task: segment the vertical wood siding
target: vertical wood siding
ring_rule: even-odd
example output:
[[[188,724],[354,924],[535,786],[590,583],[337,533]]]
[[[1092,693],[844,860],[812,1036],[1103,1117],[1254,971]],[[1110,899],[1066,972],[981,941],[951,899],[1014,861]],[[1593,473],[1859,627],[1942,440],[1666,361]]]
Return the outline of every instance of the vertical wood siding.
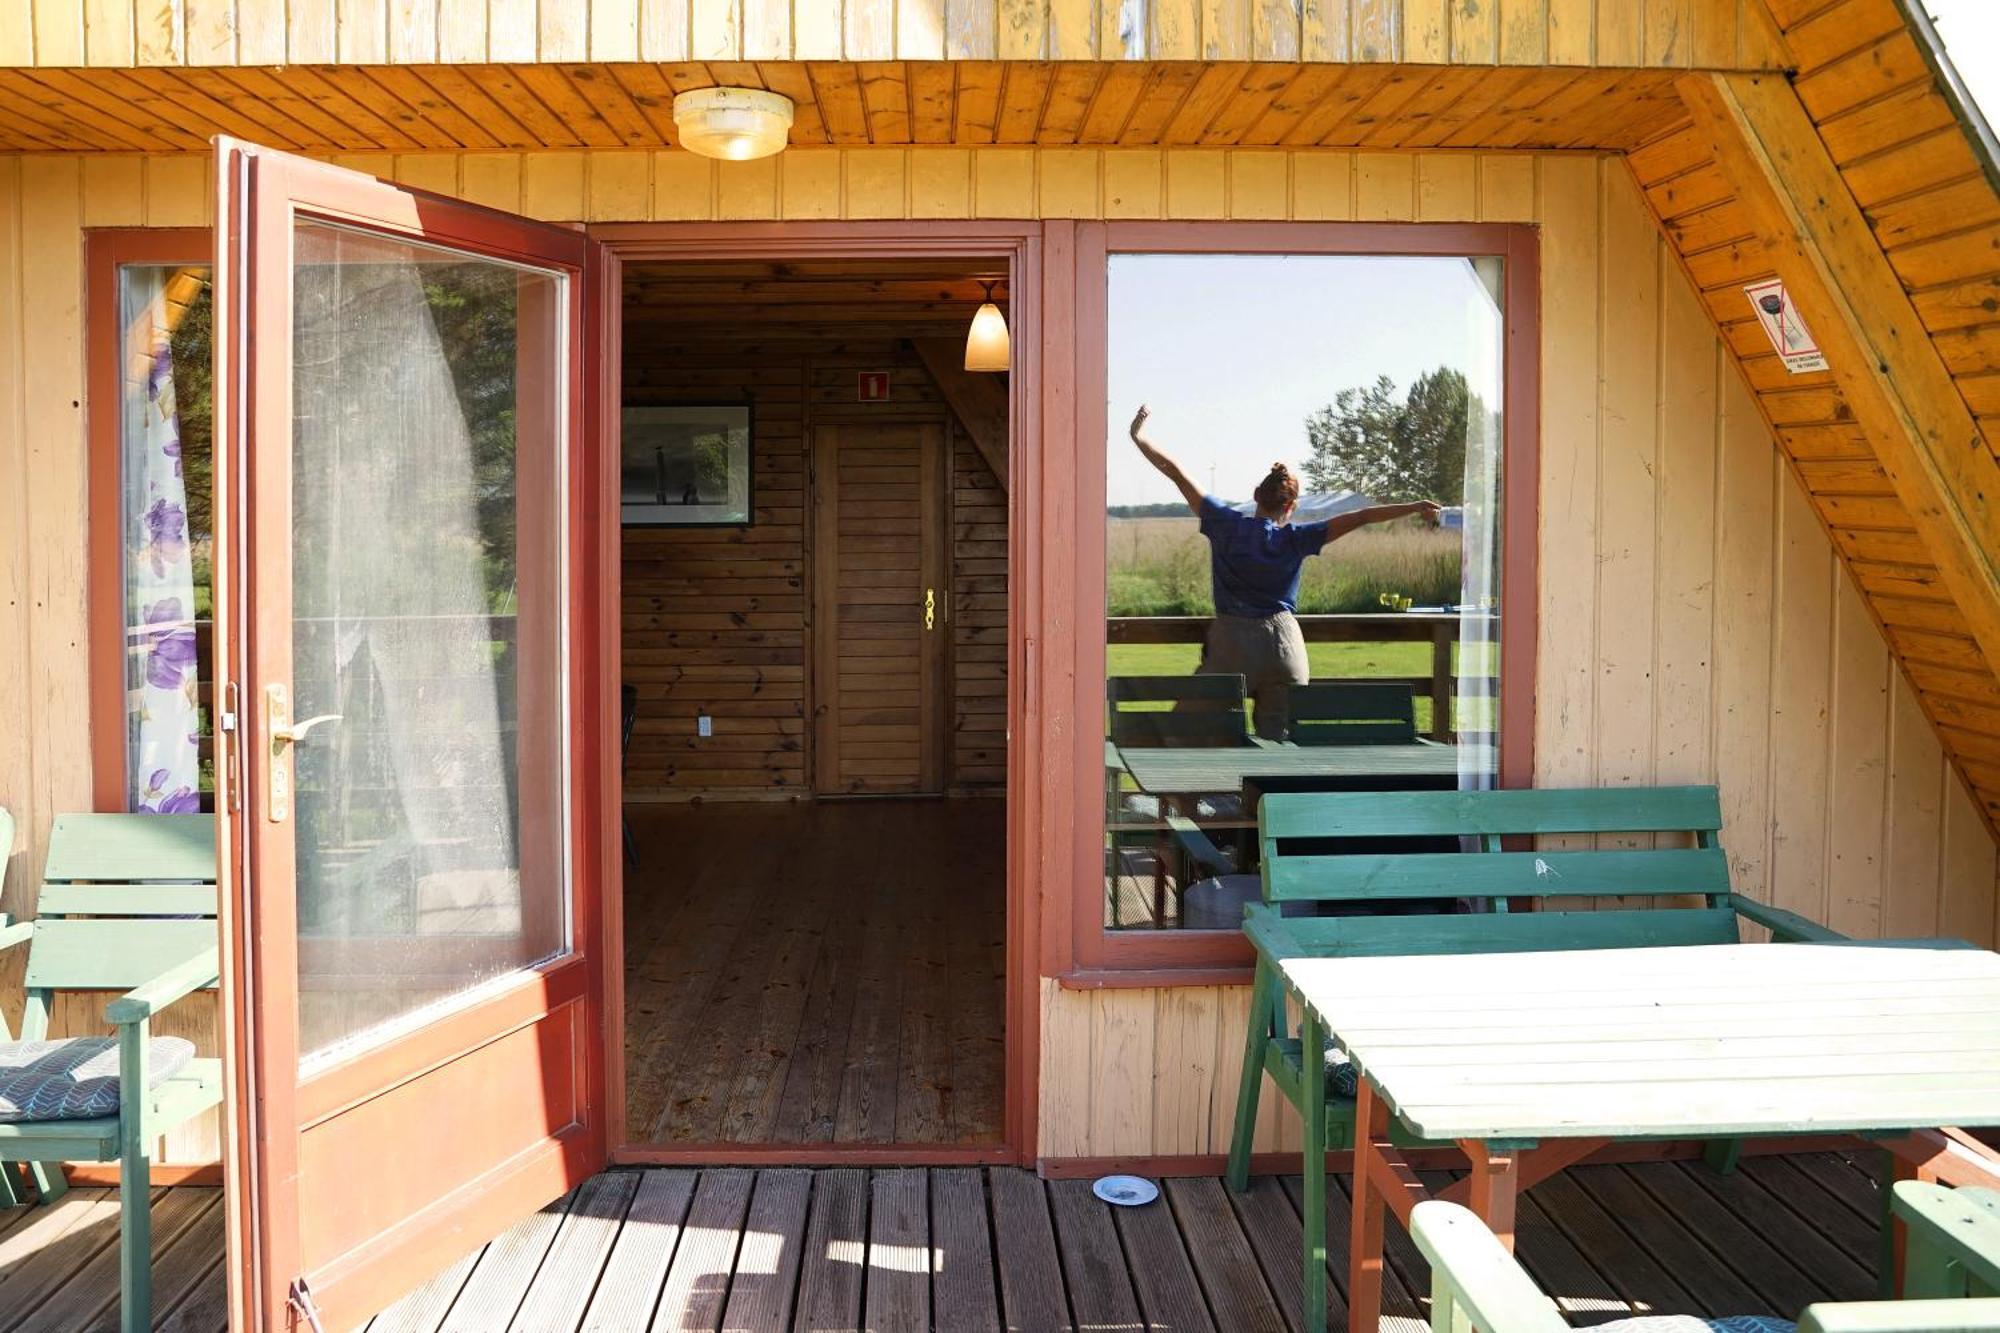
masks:
[[[813,0],[429,0],[222,0],[182,5],[152,0],[15,0],[0,8],[0,65],[45,66],[408,64],[478,62],[885,60],[1145,60],[1368,62],[1736,68],[1781,68],[1783,49],[1761,0],[1651,0],[1643,8],[1633,0],[1352,0],[1313,4],[1264,0]]]
[[[723,166],[669,153],[466,154],[343,158],[350,165],[550,218],[1105,216],[1534,221],[1542,225],[1544,333],[1537,781],[1546,784],[1715,780],[1723,788],[1733,873],[1742,889],[1859,934],[1948,933],[1991,944],[1995,928],[1995,846],[1842,567],[1818,519],[1619,159],[1571,155],[938,148],[791,152],[773,162]],[[202,158],[0,158],[0,472],[1,702],[18,742],[0,753],[0,797],[23,821],[0,911],[31,911],[41,838],[52,812],[89,803],[83,662],[83,495],[80,229],[85,226],[202,223],[208,197]],[[1226,1146],[1247,995],[1238,988],[1072,991],[1043,983],[1042,1154],[1210,1153]],[[1266,1144],[1297,1142],[1275,1109],[1266,1114]]]

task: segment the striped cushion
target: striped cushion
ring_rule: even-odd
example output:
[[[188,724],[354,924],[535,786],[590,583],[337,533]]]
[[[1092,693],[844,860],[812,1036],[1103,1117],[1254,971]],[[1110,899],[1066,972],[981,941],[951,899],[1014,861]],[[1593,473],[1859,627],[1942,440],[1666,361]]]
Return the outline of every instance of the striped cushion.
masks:
[[[1590,1326],[1590,1333],[1796,1333],[1797,1325],[1788,1319],[1779,1319],[1773,1315],[1727,1315],[1721,1319],[1697,1319],[1692,1315],[1647,1315],[1638,1319],[1617,1319],[1611,1323],[1595,1323]]]
[[[49,1041],[0,1043],[0,1122],[65,1120],[116,1115],[119,1109],[118,1040],[111,1037],[84,1037]],[[191,1041],[176,1037],[158,1037],[148,1042],[149,1086],[156,1087],[178,1073],[196,1053]]]

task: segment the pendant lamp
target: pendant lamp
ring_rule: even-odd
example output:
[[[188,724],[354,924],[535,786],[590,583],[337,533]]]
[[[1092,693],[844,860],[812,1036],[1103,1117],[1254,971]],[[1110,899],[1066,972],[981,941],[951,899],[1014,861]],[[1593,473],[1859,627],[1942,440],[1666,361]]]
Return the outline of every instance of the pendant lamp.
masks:
[[[968,330],[963,367],[967,372],[1004,372],[1010,369],[1010,341],[1008,328],[1003,314],[993,300],[993,282],[982,282],[986,298],[975,313]]]

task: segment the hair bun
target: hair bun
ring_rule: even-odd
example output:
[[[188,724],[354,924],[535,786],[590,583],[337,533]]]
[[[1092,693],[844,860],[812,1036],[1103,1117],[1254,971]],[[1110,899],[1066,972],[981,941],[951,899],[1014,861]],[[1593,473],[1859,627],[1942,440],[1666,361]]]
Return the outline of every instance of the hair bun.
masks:
[[[1270,471],[1272,476],[1290,476],[1289,469],[1286,463],[1281,461],[1272,463]]]

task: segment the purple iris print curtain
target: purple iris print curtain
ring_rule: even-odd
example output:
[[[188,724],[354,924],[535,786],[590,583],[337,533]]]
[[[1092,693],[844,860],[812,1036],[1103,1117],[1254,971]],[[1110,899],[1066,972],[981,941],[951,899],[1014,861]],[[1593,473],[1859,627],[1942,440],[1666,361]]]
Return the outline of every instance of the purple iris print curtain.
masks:
[[[200,730],[193,566],[174,387],[168,291],[175,269],[137,266],[124,270],[121,319],[125,330],[124,421],[124,489],[129,737],[128,806],[149,813],[194,813],[200,809]]]

